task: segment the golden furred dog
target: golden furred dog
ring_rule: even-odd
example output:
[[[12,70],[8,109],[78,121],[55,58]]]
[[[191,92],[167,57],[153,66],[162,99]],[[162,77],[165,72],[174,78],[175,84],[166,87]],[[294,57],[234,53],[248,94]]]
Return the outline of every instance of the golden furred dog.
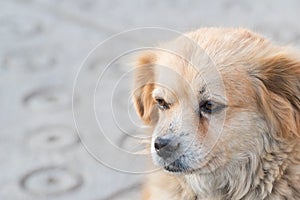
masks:
[[[151,151],[153,163],[164,169],[148,175],[148,180],[144,187],[143,200],[150,200],[237,200],[241,199],[254,200],[300,200],[300,56],[290,48],[275,45],[257,34],[244,29],[204,28],[183,35],[178,38],[155,49],[144,52],[137,58],[133,96],[134,104],[137,112],[145,124],[151,127],[152,131]]]

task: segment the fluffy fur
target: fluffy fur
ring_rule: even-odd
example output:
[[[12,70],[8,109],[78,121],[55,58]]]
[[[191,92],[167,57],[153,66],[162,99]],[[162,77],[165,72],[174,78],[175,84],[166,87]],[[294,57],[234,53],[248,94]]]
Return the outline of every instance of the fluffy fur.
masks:
[[[159,49],[145,52],[137,59],[136,74],[134,82],[133,100],[137,112],[145,124],[149,125],[153,130],[151,149],[154,164],[165,169],[149,175],[144,191],[143,200],[151,200],[182,199],[186,200],[203,199],[207,200],[228,199],[263,199],[267,200],[300,199],[300,65],[300,58],[298,54],[286,47],[277,46],[255,33],[242,29],[204,28],[184,35],[166,44],[162,45]],[[161,158],[154,147],[154,142],[157,137],[164,137],[177,142],[179,147],[169,158]],[[201,108],[202,102],[212,101],[219,106],[217,111],[210,113]],[[163,99],[169,107],[165,109],[159,109],[157,105],[157,99]]]

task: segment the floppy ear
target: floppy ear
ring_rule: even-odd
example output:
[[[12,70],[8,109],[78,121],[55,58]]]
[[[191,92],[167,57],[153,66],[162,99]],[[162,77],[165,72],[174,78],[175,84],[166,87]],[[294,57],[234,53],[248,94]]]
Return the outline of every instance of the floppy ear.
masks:
[[[261,61],[257,70],[255,76],[259,81],[258,104],[266,117],[272,132],[276,134],[279,138],[293,138],[297,137],[300,138],[300,60],[297,58],[283,52],[266,58]]]
[[[133,100],[135,108],[138,114],[145,124],[149,125],[155,123],[157,120],[157,109],[154,101],[152,97],[152,92],[154,88],[155,75],[154,70],[154,63],[156,58],[154,53],[148,52],[138,57],[136,64],[134,81]]]

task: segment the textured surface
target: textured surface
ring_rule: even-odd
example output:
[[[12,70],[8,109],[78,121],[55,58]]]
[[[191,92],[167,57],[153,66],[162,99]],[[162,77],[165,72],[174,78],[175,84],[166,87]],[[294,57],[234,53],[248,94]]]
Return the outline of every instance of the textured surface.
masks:
[[[1,128],[0,139],[0,171],[0,199],[138,199],[143,175],[132,174],[136,172],[144,172],[143,156],[132,154],[142,149],[139,145],[140,137],[145,137],[133,122],[139,123],[129,102],[130,74],[116,61],[103,73],[108,62],[127,50],[155,42],[160,36],[159,31],[154,34],[150,31],[136,34],[132,33],[123,35],[102,45],[84,64],[76,82],[73,101],[74,105],[74,117],[72,111],[72,91],[75,78],[83,61],[91,50],[99,43],[118,32],[137,27],[152,26],[166,27],[180,31],[185,31],[206,26],[223,26],[246,27],[259,32],[282,44],[289,44],[300,48],[300,1],[241,1],[222,0],[217,2],[207,1],[127,1],[113,0],[109,1],[81,0],[1,0],[0,5],[0,86],[0,106],[1,110],[0,121]],[[78,134],[77,136],[73,116],[77,122]],[[93,101],[94,97],[96,101],[94,110]],[[81,138],[86,148],[80,143]]]

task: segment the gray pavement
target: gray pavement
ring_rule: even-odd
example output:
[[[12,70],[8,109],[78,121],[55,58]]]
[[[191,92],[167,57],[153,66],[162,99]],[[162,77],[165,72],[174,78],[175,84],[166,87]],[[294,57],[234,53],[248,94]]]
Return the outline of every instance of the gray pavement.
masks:
[[[0,199],[10,200],[25,199],[91,199],[96,200],[139,199],[141,186],[146,168],[147,156],[137,152],[143,151],[142,138],[147,138],[143,131],[130,103],[130,79],[133,73],[117,60],[104,70],[109,62],[128,50],[156,44],[173,34],[167,31],[149,29],[130,32],[118,36],[99,46],[82,65],[89,52],[98,44],[114,34],[137,27],[163,27],[181,31],[187,31],[206,26],[246,27],[263,34],[281,44],[288,44],[300,48],[300,0],[280,1],[273,0],[265,1],[237,1],[231,0],[209,1],[185,1],[181,0],[165,1],[134,1],[108,0],[104,1],[88,0],[0,0],[0,106],[1,110],[0,119],[1,130],[0,135]]]

